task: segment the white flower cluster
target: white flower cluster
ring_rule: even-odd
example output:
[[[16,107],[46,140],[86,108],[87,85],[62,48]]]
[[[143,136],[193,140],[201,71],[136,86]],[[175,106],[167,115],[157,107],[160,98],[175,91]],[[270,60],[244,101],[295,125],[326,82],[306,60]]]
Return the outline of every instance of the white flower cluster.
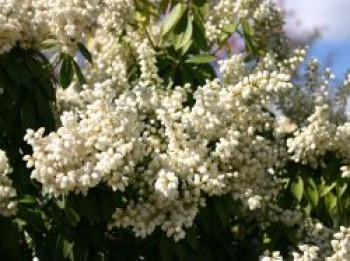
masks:
[[[45,20],[44,16],[39,14],[44,7],[44,1],[26,0],[0,0],[0,54],[10,51],[16,44],[20,43],[21,47],[26,48],[37,47],[38,43],[48,38],[50,33]]]
[[[342,175],[340,175],[344,178],[350,178],[350,166],[342,166],[341,169]]]
[[[265,251],[263,255],[260,257],[260,261],[283,261],[283,257],[281,255],[279,251],[275,251],[271,252],[269,251]]]
[[[334,104],[331,92],[331,83],[334,76],[328,68],[323,71],[320,62],[313,58],[307,65],[305,71],[305,75],[300,75],[296,77],[295,87],[289,91],[288,95],[282,96],[278,105],[282,112],[293,121],[298,124],[304,124],[306,119],[315,112],[316,105],[317,106],[329,105],[330,114],[336,114],[332,117],[332,121],[339,121],[338,118],[344,118],[347,96],[349,87],[349,83],[345,81],[341,87],[338,90],[336,94],[336,104]],[[330,111],[336,109],[338,110],[336,112]],[[305,50],[303,50],[303,55],[305,55]]]
[[[298,251],[292,251],[290,257],[283,258],[280,253],[281,252],[275,251],[273,252],[267,251],[260,257],[260,261],[281,261],[285,260],[302,261],[322,260],[327,261],[343,261],[350,260],[350,228],[341,226],[339,231],[333,233],[333,239],[328,239],[328,242],[323,242],[319,244],[302,244],[298,246]],[[322,235],[314,234],[315,238],[318,237],[322,238]]]
[[[259,38],[264,45],[263,49],[267,51],[274,52],[280,56],[284,56],[290,52],[288,40],[283,30],[284,21],[282,15],[282,11],[274,5],[270,1],[266,1],[261,3],[253,14],[254,27],[255,37]]]
[[[12,181],[9,179],[8,174],[12,171],[10,165],[9,167],[8,159],[4,151],[0,150],[0,216],[4,216],[6,217],[15,214],[16,210],[16,203],[12,200],[16,195],[16,191],[12,186]]]
[[[345,112],[346,112],[347,102],[350,92],[350,72],[348,72],[343,83],[337,91],[335,100],[334,105],[336,111],[334,113],[334,118],[339,122],[344,122],[348,120],[348,118]]]
[[[31,177],[43,183],[45,192],[56,194],[65,194],[70,191],[86,193],[89,188],[98,185],[102,180],[106,180],[114,190],[124,189],[128,179],[128,174],[133,174],[134,162],[133,158],[140,160],[142,156],[142,144],[140,144],[141,128],[136,109],[134,101],[128,97],[123,97],[113,103],[107,103],[103,100],[97,100],[88,106],[84,115],[78,116],[71,112],[64,113],[61,118],[63,127],[59,128],[57,132],[43,138],[43,128],[35,132],[29,130],[25,138],[34,148],[33,155],[26,157],[28,167],[35,166]]]
[[[328,117],[329,113],[328,109],[329,109],[328,105],[321,106],[317,106],[315,113],[308,118],[309,123],[307,126],[297,130],[294,135],[295,137],[287,140],[288,152],[292,154],[292,159],[297,162],[301,162],[303,164],[311,163],[313,166],[317,166],[320,157],[325,155],[326,152],[330,150],[333,146],[333,142],[335,135],[336,129],[334,125],[329,122]]]
[[[335,238],[331,241],[332,249],[333,247],[333,252],[332,256],[326,258],[326,261],[335,261],[346,260],[350,260],[350,228],[341,226],[343,227],[340,227],[340,231],[336,233],[332,236]]]
[[[282,47],[287,47],[287,42],[282,33],[283,20],[281,16],[280,12],[272,2],[273,1],[255,0],[238,0],[234,1],[230,0],[221,0],[219,1],[213,1],[213,6],[205,24],[206,34],[208,40],[213,43],[217,43],[218,41],[222,41],[222,37],[228,32],[230,32],[230,25],[235,22],[238,22],[244,19],[246,21],[251,24],[258,37],[260,36],[262,41],[264,41],[269,51],[275,51],[278,49],[280,54],[287,49]]]
[[[221,71],[225,72],[227,76],[222,84],[217,80],[209,81],[203,86],[199,86],[195,92],[191,91],[190,85],[171,89],[164,86],[159,76],[154,52],[147,41],[135,35],[135,44],[130,46],[140,66],[140,78],[130,86],[126,78],[125,70],[127,56],[118,53],[124,50],[118,47],[112,51],[120,59],[115,70],[111,70],[104,76],[119,74],[108,80],[101,78],[101,82],[83,88],[77,95],[84,102],[84,106],[75,106],[61,116],[62,127],[47,136],[43,136],[43,129],[35,132],[29,130],[25,138],[33,148],[33,154],[25,157],[29,167],[34,167],[32,177],[43,185],[44,191],[58,196],[70,193],[88,193],[88,189],[104,182],[113,189],[122,191],[129,189],[135,191],[136,197],[127,200],[125,207],[118,208],[114,213],[112,226],[125,227],[131,226],[137,236],[145,237],[159,227],[177,240],[185,237],[184,228],[192,225],[200,207],[204,206],[206,197],[214,195],[232,194],[233,198],[242,200],[249,209],[261,208],[280,188],[280,181],[274,169],[281,167],[279,143],[264,136],[263,132],[270,131],[277,123],[266,108],[282,93],[292,87],[289,74],[284,68],[271,70],[266,65],[255,69],[244,66],[241,56],[234,57],[228,61],[222,63]],[[102,68],[112,68],[112,57],[107,61],[101,62]],[[185,105],[190,94],[196,101],[192,107]],[[268,64],[273,62],[266,58],[263,62]],[[92,67],[91,75],[95,74]],[[234,74],[238,77],[228,77]]]
[[[308,119],[309,123],[305,126],[300,128],[294,132],[294,137],[287,139],[288,152],[290,153],[290,158],[296,162],[299,162],[303,164],[310,164],[315,167],[319,165],[323,166],[322,156],[323,156],[328,152],[333,152],[345,165],[340,169],[342,173],[342,177],[346,178],[350,176],[348,167],[347,167],[350,162],[350,148],[349,144],[350,138],[350,123],[348,122],[338,124],[330,121],[329,119],[331,114],[328,103],[321,106],[316,106],[315,111]]]
[[[70,1],[62,0],[19,0],[0,0],[0,54],[10,51],[15,45],[20,44],[21,47],[38,49],[41,44],[46,40],[50,40],[54,39],[60,43],[63,52],[73,54],[76,50],[76,44],[81,41],[85,31],[93,28],[97,26],[106,30],[120,31],[125,21],[129,21],[133,18],[134,6],[133,1],[125,0],[74,0]]]

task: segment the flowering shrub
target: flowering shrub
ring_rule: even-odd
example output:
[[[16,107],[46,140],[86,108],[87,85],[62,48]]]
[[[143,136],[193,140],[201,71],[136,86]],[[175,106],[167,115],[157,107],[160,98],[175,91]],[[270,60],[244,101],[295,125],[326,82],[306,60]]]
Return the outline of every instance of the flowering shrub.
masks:
[[[350,193],[347,180],[350,176],[350,127],[346,114],[346,103],[349,90],[349,75],[333,97],[331,93],[333,74],[314,60],[307,64],[304,77],[295,76],[306,55],[305,48],[292,48],[283,31],[283,15],[271,2],[258,0],[217,1],[197,0],[176,1],[159,0],[20,1],[0,0],[0,102],[0,229],[0,258],[7,260],[280,260],[349,260],[349,223]],[[241,38],[245,45],[243,52],[229,54],[224,60],[216,55],[233,35]]]

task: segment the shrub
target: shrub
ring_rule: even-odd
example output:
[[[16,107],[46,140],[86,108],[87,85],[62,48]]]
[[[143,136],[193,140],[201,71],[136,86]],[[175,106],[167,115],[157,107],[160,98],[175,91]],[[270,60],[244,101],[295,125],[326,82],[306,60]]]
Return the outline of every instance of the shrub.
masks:
[[[0,228],[0,258],[7,260],[257,260],[348,260],[350,190],[347,185],[350,174],[350,127],[346,115],[346,101],[350,85],[349,75],[333,97],[331,93],[333,74],[314,60],[308,62],[302,78],[298,69],[304,61],[306,50],[292,48],[283,31],[283,15],[271,2],[256,0],[219,1],[197,0],[178,1],[164,0],[98,0],[53,1],[31,0],[19,4],[15,1],[0,1],[0,102]],[[246,48],[235,54],[228,44],[232,35],[241,39]],[[223,51],[225,58],[219,58],[218,53]]]

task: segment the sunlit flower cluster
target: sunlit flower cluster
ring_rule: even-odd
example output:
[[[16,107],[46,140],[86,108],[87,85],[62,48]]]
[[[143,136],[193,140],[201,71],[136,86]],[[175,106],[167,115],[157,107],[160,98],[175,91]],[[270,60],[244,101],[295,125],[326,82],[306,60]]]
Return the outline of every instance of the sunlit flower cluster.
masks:
[[[133,1],[121,0],[104,1],[96,0],[76,0],[72,1],[58,0],[47,1],[45,0],[0,0],[0,54],[9,51],[18,44],[24,48],[31,48],[38,49],[39,46],[53,40],[58,42],[62,48],[62,52],[74,54],[77,48],[77,43],[81,41],[84,33],[87,29],[91,30],[98,25],[98,27],[110,31],[116,31],[121,30],[124,21],[128,21],[133,18],[133,12],[134,8]]]
[[[263,224],[278,223],[289,226],[301,225],[296,234],[302,244],[289,256],[295,260],[345,260],[349,258],[349,231],[343,227],[330,243],[331,233],[327,228],[306,218],[299,210],[282,208],[271,203],[283,187],[286,161],[317,167],[323,166],[322,157],[332,151],[341,161],[341,178],[350,178],[350,123],[346,123],[345,111],[350,79],[349,74],[333,102],[329,89],[333,76],[329,69],[323,72],[315,59],[307,65],[306,82],[291,82],[296,70],[305,57],[305,49],[297,49],[291,52],[281,31],[283,24],[280,11],[269,2],[257,0],[215,1],[205,25],[208,41],[216,43],[229,33],[233,21],[241,23],[239,30],[248,30],[263,42],[264,56],[253,65],[246,63],[245,54],[235,54],[225,60],[218,61],[220,77],[208,80],[199,86],[193,86],[189,83],[176,86],[160,76],[157,53],[159,46],[153,47],[152,37],[144,35],[129,24],[134,18],[136,8],[133,1],[124,0],[24,1],[20,7],[16,1],[0,0],[0,54],[10,51],[17,44],[24,48],[35,48],[50,39],[58,42],[62,52],[72,54],[76,52],[78,42],[85,41],[94,58],[93,64],[83,66],[88,84],[81,85],[74,81],[66,90],[58,90],[57,109],[60,127],[46,136],[44,128],[35,131],[29,129],[24,139],[33,149],[32,154],[24,157],[28,168],[32,168],[31,178],[40,183],[44,193],[56,197],[78,194],[88,195],[90,189],[101,185],[124,195],[122,204],[114,210],[109,228],[131,228],[138,237],[146,237],[159,228],[169,237],[179,240],[185,237],[185,229],[192,226],[201,208],[206,206],[208,197],[230,195],[235,200],[240,201],[248,212],[265,214],[268,221]],[[7,175],[10,171],[5,154],[0,151],[0,214],[7,216],[15,212],[15,205],[11,200],[16,194]],[[279,252],[266,252],[261,260],[284,260]]]
[[[189,84],[171,89],[164,86],[159,76],[154,51],[147,41],[135,35],[135,43],[130,46],[140,66],[140,76],[130,87],[123,68],[117,78],[108,79],[109,74],[119,73],[112,70],[105,74],[107,78],[76,91],[77,97],[84,102],[84,106],[75,105],[61,115],[62,127],[45,137],[43,128],[36,132],[29,130],[25,139],[33,148],[33,154],[25,157],[28,167],[34,167],[31,177],[41,183],[45,192],[56,196],[77,193],[87,194],[89,189],[103,183],[117,191],[132,190],[137,196],[126,202],[126,206],[118,208],[113,215],[113,221],[109,226],[126,227],[131,226],[137,236],[144,237],[152,233],[157,226],[177,240],[185,236],[184,227],[191,227],[201,206],[205,206],[207,196],[232,194],[233,198],[242,201],[247,208],[253,210],[261,208],[265,202],[278,193],[281,183],[276,170],[282,166],[279,142],[264,136],[265,132],[272,131],[277,121],[269,112],[268,107],[282,93],[291,88],[290,76],[285,69],[276,67],[272,70],[268,65],[271,61],[267,58],[261,61],[267,65],[254,68],[245,67],[240,55],[222,63],[221,70],[226,76],[222,84],[217,78],[199,87],[194,92]],[[113,50],[119,59],[118,65],[121,69],[127,65],[126,56],[118,53],[121,48]],[[194,98],[194,105],[186,105],[190,96]],[[101,65],[111,66],[108,60]],[[90,74],[94,74],[93,67]]]
[[[13,199],[16,195],[16,190],[12,187],[12,182],[8,176],[8,174],[12,171],[8,161],[8,159],[4,151],[0,150],[0,216],[9,216],[13,215],[16,211],[16,204],[13,200]]]
[[[238,22],[243,21],[247,22],[252,29],[247,32],[249,34],[255,34],[265,46],[264,50],[273,51],[280,54],[288,50],[288,43],[282,32],[283,20],[281,12],[271,1],[253,0],[239,0],[235,1],[227,0],[221,0],[219,1],[214,1],[214,3],[205,25],[207,38],[210,42],[217,43],[223,40],[225,35],[230,37],[231,27],[233,22]],[[248,28],[242,28],[245,30]]]

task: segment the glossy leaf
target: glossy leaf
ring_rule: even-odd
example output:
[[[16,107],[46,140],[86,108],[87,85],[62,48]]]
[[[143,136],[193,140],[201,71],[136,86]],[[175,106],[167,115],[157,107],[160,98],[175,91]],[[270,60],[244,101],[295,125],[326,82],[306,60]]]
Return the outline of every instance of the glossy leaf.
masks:
[[[175,36],[175,49],[179,49],[185,47],[188,49],[189,47],[189,43],[191,43],[192,34],[193,30],[193,20],[192,16],[187,16],[186,21],[186,26],[185,30],[181,32]]]
[[[77,44],[79,50],[86,60],[87,60],[91,63],[93,63],[92,55],[91,55],[90,51],[86,48],[84,44],[80,43]]]
[[[295,198],[300,202],[302,198],[304,191],[304,184],[303,179],[299,176],[297,176],[295,180],[291,183],[291,191]]]
[[[64,55],[63,60],[61,65],[60,74],[60,84],[62,88],[66,89],[71,83],[73,79],[74,73],[73,68],[72,59],[70,56],[66,55]]]
[[[86,80],[82,72],[80,67],[75,60],[72,60],[74,68],[78,81],[81,85],[86,84]]]
[[[186,59],[186,63],[197,64],[206,64],[211,62],[212,61],[216,59],[216,57],[208,53],[204,53],[192,57],[187,60]]]
[[[184,13],[185,9],[182,3],[178,3],[166,16],[162,22],[161,29],[161,34],[164,36],[170,32],[176,25],[179,21]]]
[[[311,178],[307,178],[306,185],[306,194],[313,207],[317,207],[319,200],[319,195],[317,187],[313,179]]]
[[[337,204],[337,197],[331,192],[329,193],[325,196],[325,205],[327,210],[329,214],[333,214],[333,211]]]

